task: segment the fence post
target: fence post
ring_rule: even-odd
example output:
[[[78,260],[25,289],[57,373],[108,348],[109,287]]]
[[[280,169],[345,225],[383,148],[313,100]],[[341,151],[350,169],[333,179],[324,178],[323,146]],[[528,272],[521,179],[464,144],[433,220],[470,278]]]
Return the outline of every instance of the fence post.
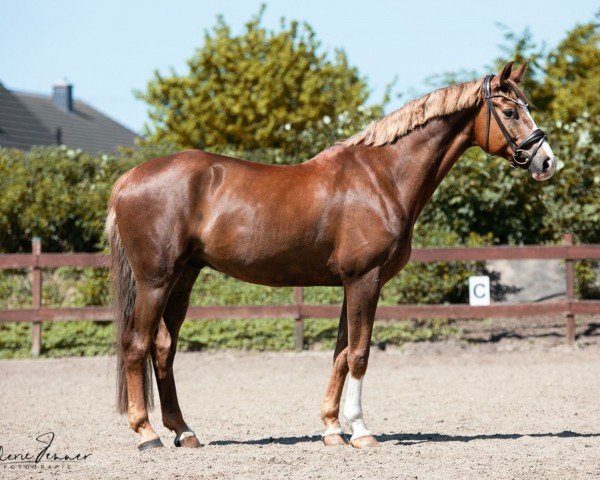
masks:
[[[41,239],[38,237],[32,237],[32,254],[34,257],[34,264],[32,268],[31,278],[32,290],[32,308],[38,310],[38,314],[32,324],[31,339],[31,353],[32,357],[39,357],[41,350],[41,340],[42,330],[41,319],[39,316],[39,310],[42,305],[42,272],[39,263],[39,256],[41,253]]]
[[[567,301],[569,305],[567,314],[566,315],[566,336],[568,346],[573,346],[575,342],[575,318],[571,308],[571,302],[574,301],[574,269],[573,260],[566,258],[565,261],[566,285],[566,291]],[[563,238],[564,244],[568,246],[573,245],[573,234],[564,234]]]
[[[303,330],[302,303],[303,305],[303,287],[294,287],[295,301],[297,309],[297,313],[295,319],[295,351],[299,352],[303,350],[304,335]]]

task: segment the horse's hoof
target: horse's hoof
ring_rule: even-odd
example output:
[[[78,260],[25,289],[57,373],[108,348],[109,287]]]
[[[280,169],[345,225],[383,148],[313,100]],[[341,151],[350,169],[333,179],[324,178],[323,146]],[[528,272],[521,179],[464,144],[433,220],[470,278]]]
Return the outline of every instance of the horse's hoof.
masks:
[[[193,448],[199,448],[203,446],[199,441],[196,436],[192,436],[184,438],[182,440],[178,441],[177,440],[174,442],[176,447]]]
[[[371,435],[367,435],[365,436],[359,437],[350,441],[350,444],[355,448],[359,449],[375,447],[379,445],[378,441]]]
[[[177,435],[174,440],[175,447],[194,448],[198,448],[202,446],[198,440],[194,432],[190,430],[187,430]]]
[[[331,435],[324,436],[323,435],[322,440],[325,446],[334,446],[347,445],[347,442],[343,435],[337,434],[333,434]]]
[[[155,438],[155,439],[144,442],[138,445],[138,450],[142,451],[155,448],[161,448],[164,446],[160,438]]]

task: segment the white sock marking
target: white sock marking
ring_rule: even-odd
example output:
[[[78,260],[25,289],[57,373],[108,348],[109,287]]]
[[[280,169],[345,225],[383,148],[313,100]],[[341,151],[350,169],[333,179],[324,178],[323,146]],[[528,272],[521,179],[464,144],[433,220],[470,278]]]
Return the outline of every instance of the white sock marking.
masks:
[[[188,426],[187,429],[181,433],[177,435],[175,439],[176,443],[180,443],[182,441],[187,438],[196,436],[196,435]]]
[[[342,435],[343,433],[343,429],[342,431],[341,427],[328,427],[322,435],[322,437],[325,437],[333,435]]]
[[[361,437],[371,435],[371,433],[366,427],[363,420],[363,415],[361,402],[361,398],[363,378],[359,379],[355,379],[350,375],[348,380],[346,396],[343,412],[343,414],[352,431],[352,435],[351,440]]]

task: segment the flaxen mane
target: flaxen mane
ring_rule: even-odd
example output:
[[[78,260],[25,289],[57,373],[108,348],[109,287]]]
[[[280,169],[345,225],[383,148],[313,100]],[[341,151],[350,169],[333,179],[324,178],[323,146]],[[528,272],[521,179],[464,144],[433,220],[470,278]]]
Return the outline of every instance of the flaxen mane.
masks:
[[[341,142],[342,145],[348,146],[362,144],[373,146],[380,146],[390,143],[407,134],[417,127],[434,118],[451,114],[464,109],[476,106],[482,100],[481,91],[482,79],[464,83],[436,90],[422,97],[408,103],[404,106],[379,120],[370,124],[365,130]]]

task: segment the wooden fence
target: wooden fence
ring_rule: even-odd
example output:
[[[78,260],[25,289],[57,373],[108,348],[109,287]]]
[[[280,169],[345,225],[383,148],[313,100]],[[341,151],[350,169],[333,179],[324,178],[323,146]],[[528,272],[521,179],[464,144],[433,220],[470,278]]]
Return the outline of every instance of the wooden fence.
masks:
[[[487,306],[472,306],[463,304],[379,306],[375,318],[384,319],[407,319],[440,318],[469,319],[522,317],[553,314],[566,316],[566,338],[569,345],[575,342],[575,314],[600,314],[600,301],[575,299],[573,261],[585,259],[600,259],[600,244],[584,245],[573,245],[572,235],[566,233],[563,245],[543,246],[515,246],[432,248],[414,249],[409,261],[432,262],[544,259],[566,261],[566,299],[561,301],[508,304],[500,303]],[[73,320],[107,321],[112,319],[111,310],[107,307],[58,308],[44,308],[42,301],[42,269],[58,267],[107,267],[107,255],[92,253],[71,253],[61,254],[41,253],[41,239],[33,238],[31,254],[0,254],[0,269],[31,269],[32,293],[32,309],[0,310],[0,322],[32,322],[31,350],[32,356],[39,356],[41,348],[41,326],[43,322]],[[298,286],[295,290],[295,303],[291,305],[261,306],[218,306],[190,307],[186,318],[194,319],[265,318],[289,318],[295,320],[295,339],[296,351],[303,348],[303,318],[339,318],[340,305],[310,305],[303,302],[303,289]]]

